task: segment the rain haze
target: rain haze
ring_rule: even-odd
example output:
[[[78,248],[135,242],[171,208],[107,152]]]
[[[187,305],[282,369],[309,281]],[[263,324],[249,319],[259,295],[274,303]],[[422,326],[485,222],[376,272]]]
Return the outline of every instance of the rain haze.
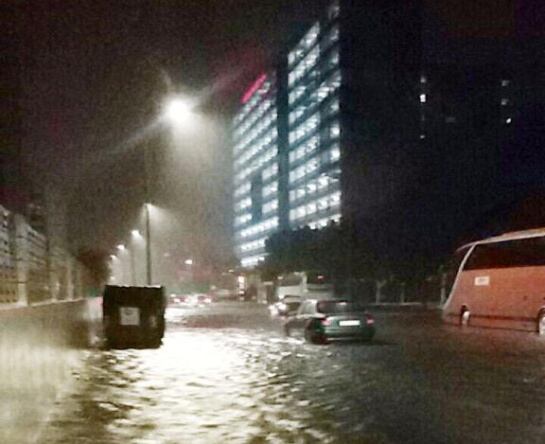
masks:
[[[539,0],[3,0],[0,6],[2,36],[0,174],[0,443],[13,444],[213,444],[217,443],[540,444],[545,443],[545,3]]]
[[[10,67],[15,86],[21,88],[24,118],[22,130],[25,173],[38,189],[47,188],[58,225],[66,225],[66,235],[72,247],[89,246],[111,249],[136,222],[145,196],[143,153],[147,144],[154,153],[153,198],[179,215],[178,235],[170,233],[172,241],[192,253],[207,257],[228,254],[230,230],[230,181],[229,177],[230,137],[226,131],[229,113],[238,102],[245,85],[267,66],[292,23],[310,19],[318,10],[319,2],[185,1],[173,2],[7,1],[5,5],[10,53],[15,53],[14,66]],[[169,139],[169,134],[149,128],[157,117],[166,95],[173,92],[183,93],[199,101],[200,131]]]

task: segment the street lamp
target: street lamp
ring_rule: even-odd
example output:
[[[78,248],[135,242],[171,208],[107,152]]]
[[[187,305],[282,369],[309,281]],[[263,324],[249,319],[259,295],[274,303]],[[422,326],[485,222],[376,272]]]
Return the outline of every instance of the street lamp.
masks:
[[[163,102],[163,107],[161,112],[160,119],[165,121],[171,126],[175,128],[183,125],[190,121],[193,114],[194,103],[178,95],[169,95]],[[146,261],[146,277],[147,285],[152,285],[153,280],[152,273],[151,232],[151,220],[150,222],[151,202],[150,182],[151,174],[151,154],[148,147],[145,153],[145,167],[146,201],[144,206],[145,216]]]
[[[163,117],[171,123],[171,124],[178,125],[187,123],[192,114],[192,107],[189,101],[180,97],[173,96],[166,99],[164,104],[163,113]]]

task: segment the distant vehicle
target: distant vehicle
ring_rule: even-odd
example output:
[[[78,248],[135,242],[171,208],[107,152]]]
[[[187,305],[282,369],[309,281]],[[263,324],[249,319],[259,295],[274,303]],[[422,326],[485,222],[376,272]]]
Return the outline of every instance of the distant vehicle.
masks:
[[[545,229],[537,229],[510,233],[465,245],[457,251],[454,263],[455,277],[450,294],[443,308],[443,317],[446,322],[463,325],[517,329],[536,332],[545,336]]]
[[[371,340],[375,333],[374,318],[360,306],[352,302],[335,299],[329,300],[309,300],[303,301],[296,315],[289,317],[284,325],[284,331],[287,336],[294,334],[302,334],[307,341],[315,344],[328,342],[334,340]]]
[[[169,304],[174,305],[187,303],[188,299],[188,295],[182,294],[171,294],[169,298]]]
[[[300,296],[286,295],[282,300],[275,303],[269,306],[269,310],[272,317],[283,317],[295,315],[301,305],[302,299]]]
[[[212,299],[210,295],[206,294],[197,294],[196,297],[197,304],[210,304],[212,301]]]
[[[103,300],[103,328],[108,345],[115,348],[124,347],[159,347],[165,332],[165,311],[166,301],[163,287],[157,286],[138,287],[134,286],[115,286],[109,285],[105,288]]]
[[[197,306],[209,304],[213,301],[210,295],[206,294],[199,293],[196,293],[189,295],[186,300],[186,303],[190,305]]]
[[[308,271],[306,272],[296,272],[283,274],[278,276],[276,294],[278,300],[282,301],[284,297],[288,295],[301,297],[301,299],[328,299],[334,297],[333,285],[330,277],[326,273],[315,271]]]

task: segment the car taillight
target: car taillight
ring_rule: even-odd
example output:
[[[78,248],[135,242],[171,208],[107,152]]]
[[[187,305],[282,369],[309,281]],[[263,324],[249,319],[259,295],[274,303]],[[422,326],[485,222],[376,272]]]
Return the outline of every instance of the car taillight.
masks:
[[[372,317],[367,317],[366,320],[366,324],[369,325],[373,325],[375,321],[374,320]]]
[[[323,326],[327,326],[331,325],[331,321],[332,322],[329,318],[323,318],[322,320],[321,318],[321,323]]]

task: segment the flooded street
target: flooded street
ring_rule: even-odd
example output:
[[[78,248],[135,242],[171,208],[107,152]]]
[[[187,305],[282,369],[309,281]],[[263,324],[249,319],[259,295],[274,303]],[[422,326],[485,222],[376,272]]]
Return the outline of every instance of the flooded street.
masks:
[[[436,312],[375,312],[378,333],[372,343],[331,344],[324,346],[309,345],[298,339],[283,337],[279,324],[269,318],[266,307],[250,303],[221,303],[203,307],[169,309],[167,331],[162,348],[146,350],[95,350],[86,353],[86,362],[74,375],[74,379],[57,402],[38,442],[46,444],[61,443],[329,443],[541,443],[545,441],[545,341],[532,334],[478,329],[463,330],[442,325]]]

